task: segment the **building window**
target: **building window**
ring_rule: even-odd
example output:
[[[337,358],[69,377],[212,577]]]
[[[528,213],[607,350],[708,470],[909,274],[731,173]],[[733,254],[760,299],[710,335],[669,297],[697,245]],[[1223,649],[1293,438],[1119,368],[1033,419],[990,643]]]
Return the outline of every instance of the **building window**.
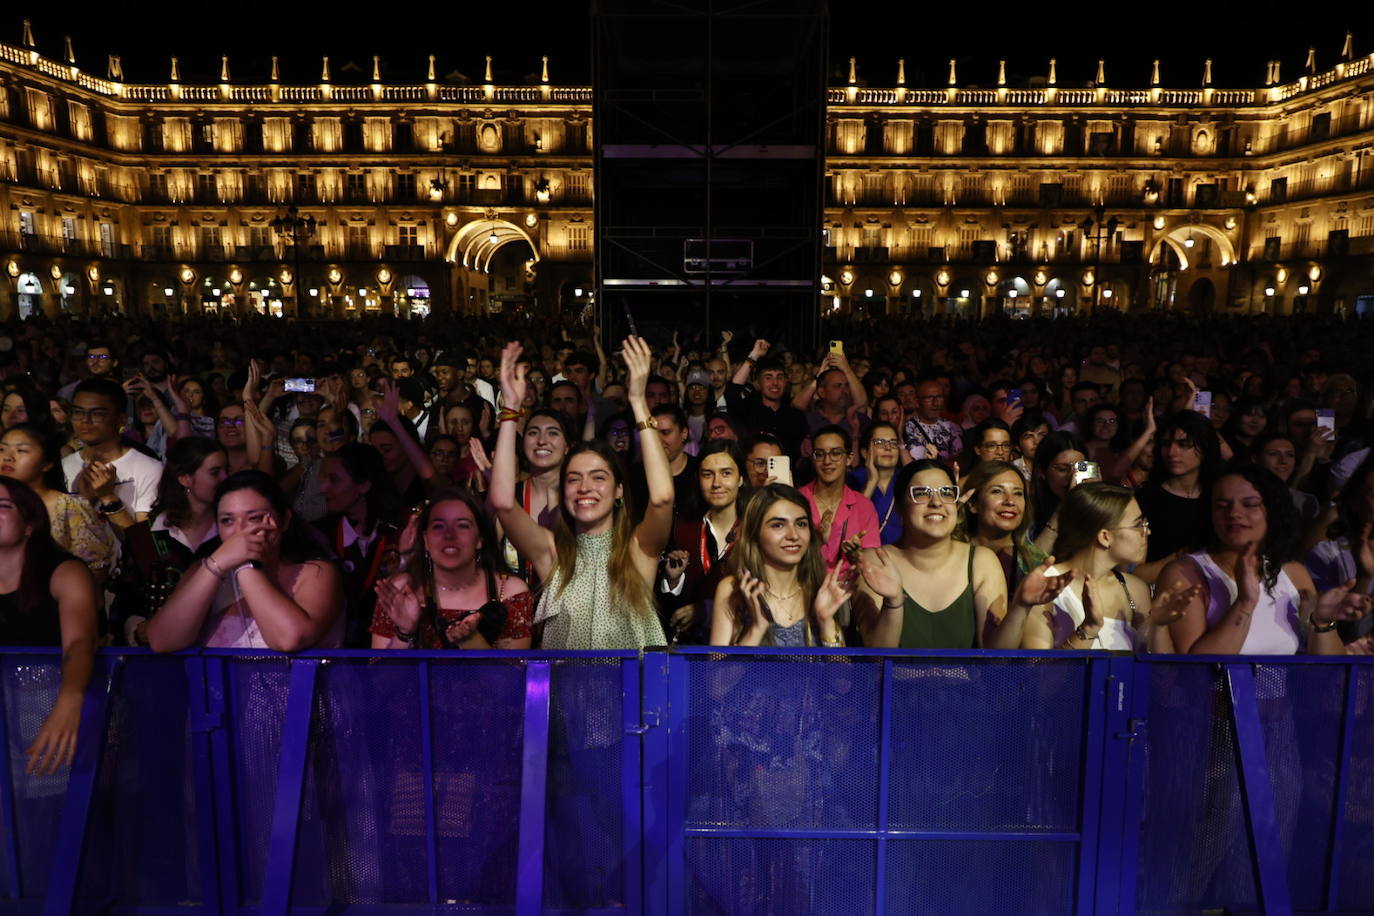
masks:
[[[168,183],[166,173],[158,172],[149,174],[149,192],[151,197],[157,201],[166,201],[168,198]]]
[[[168,257],[172,256],[172,234],[170,225],[161,224],[149,227],[149,244],[155,250],[146,255]]]
[[[215,173],[197,173],[197,201],[202,202],[218,202],[218,193]]]
[[[469,196],[473,193],[475,186],[475,175],[470,173],[459,174],[459,190],[460,194]]]
[[[366,175],[359,172],[351,172],[346,175],[345,197],[346,202],[366,202]]]
[[[411,201],[417,199],[417,176],[413,173],[397,173],[395,176],[397,198],[402,201]]]
[[[588,174],[584,172],[569,172],[566,177],[566,186],[567,196],[573,200],[584,200],[588,199],[589,178]]]
[[[587,226],[583,225],[571,225],[568,229],[568,246],[570,251],[588,251],[589,230]]]
[[[26,236],[31,236],[36,234],[34,213],[29,211],[19,211],[19,230],[21,235]]]
[[[347,237],[348,255],[355,257],[371,257],[372,253],[369,238],[368,226],[364,225],[348,225],[347,230]]]
[[[1286,201],[1287,197],[1288,183],[1287,177],[1271,179],[1270,187],[1269,202],[1274,203],[1278,203]]]
[[[76,219],[69,217],[62,218],[62,234],[64,239],[68,241],[76,240],[77,236]]]
[[[315,173],[311,172],[302,172],[297,175],[297,200],[305,202],[315,200],[317,192],[316,177]]]
[[[222,259],[224,254],[221,229],[219,226],[203,226],[200,230],[202,255],[208,259],[216,260]]]
[[[405,247],[416,247],[418,244],[418,226],[411,224],[403,224],[398,227],[398,245]]]
[[[258,249],[267,249],[273,247],[272,232],[271,227],[264,225],[253,225],[249,227],[249,240],[252,247]]]

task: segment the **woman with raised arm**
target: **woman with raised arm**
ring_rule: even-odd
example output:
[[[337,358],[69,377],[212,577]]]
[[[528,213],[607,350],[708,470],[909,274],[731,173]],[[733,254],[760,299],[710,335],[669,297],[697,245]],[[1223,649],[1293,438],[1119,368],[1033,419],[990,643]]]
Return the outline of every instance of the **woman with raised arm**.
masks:
[[[898,476],[896,486],[905,529],[901,542],[861,553],[859,563],[862,579],[853,607],[866,646],[893,648],[1017,648],[1021,641],[1024,622],[1032,607],[1053,600],[1071,577],[1049,574],[1050,557],[1023,578],[1009,607],[1006,579],[996,555],[987,548],[954,540],[953,535],[963,501],[951,471],[939,461],[927,459],[911,462]]]
[[[637,649],[666,642],[651,592],[661,554],[670,536],[673,518],[674,487],[663,446],[644,397],[653,354],[645,341],[633,336],[624,340],[623,353],[629,372],[629,400],[638,428],[650,500],[641,522],[632,528],[629,490],[618,456],[606,443],[594,440],[574,446],[563,463],[560,478],[560,514],[552,529],[541,526],[516,500],[516,439],[523,408],[502,408],[488,500],[511,542],[544,585],[534,621],[543,625],[542,646],[549,649]],[[523,347],[514,341],[503,348],[501,364],[502,403],[522,405],[526,392],[525,366],[518,363]]]
[[[237,472],[221,482],[214,493],[219,539],[203,548],[203,560],[188,569],[165,604],[149,622],[146,635],[154,651],[171,652],[191,646],[270,649],[285,652],[342,645],[344,596],[338,570],[320,556],[322,551],[293,518],[287,498],[268,474],[254,470]]]
[[[1057,598],[1027,618],[1021,647],[1028,649],[1102,649],[1167,653],[1173,651],[1167,628],[1201,590],[1195,587],[1178,586],[1151,599],[1149,586],[1137,577],[1120,571],[1120,567],[1140,562],[1145,556],[1150,526],[1129,488],[1091,481],[1068,491],[1060,508],[1059,531],[1053,551],[1064,559],[1058,567],[1073,574],[1073,581]]]
[[[729,562],[732,573],[722,580],[716,590],[711,628],[712,645],[803,647],[808,646],[844,647],[845,643],[837,613],[854,592],[855,571],[842,560],[827,573],[820,542],[813,530],[810,502],[798,491],[782,484],[770,483],[751,496],[744,510],[740,533]]]

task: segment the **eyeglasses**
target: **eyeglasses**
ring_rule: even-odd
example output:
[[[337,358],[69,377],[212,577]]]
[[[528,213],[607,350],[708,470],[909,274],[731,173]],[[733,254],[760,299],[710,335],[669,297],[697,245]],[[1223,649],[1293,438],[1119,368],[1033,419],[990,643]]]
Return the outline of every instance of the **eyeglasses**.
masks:
[[[1148,533],[1150,529],[1150,523],[1148,519],[1142,516],[1137,522],[1131,525],[1110,528],[1107,530],[1127,530],[1129,529],[1140,530]]]
[[[767,468],[768,464],[768,458],[755,458],[748,460],[748,464],[753,468],[759,470],[763,470]]]
[[[825,460],[844,460],[849,454],[849,450],[842,448],[828,449],[830,450],[818,449],[813,452],[813,459],[818,462]]]
[[[927,396],[918,396],[916,400],[921,401],[930,402],[939,401],[945,401],[945,395],[929,395]]]
[[[897,448],[900,444],[899,440],[892,438],[873,438],[870,443],[871,446],[883,448]]]
[[[223,418],[219,420],[219,425],[222,427],[233,427],[235,426],[242,427],[245,421],[243,417],[239,417],[235,418]]]
[[[1010,442],[995,442],[993,443],[984,443],[979,446],[980,449],[989,451],[1000,452],[1010,452],[1012,447]]]
[[[1103,418],[1099,417],[1094,419],[1093,424],[1099,426],[1114,427],[1118,425],[1119,421],[1118,418]]]
[[[941,501],[957,501],[960,495],[960,488],[955,485],[948,485],[937,487],[915,485],[910,487],[909,494],[913,503],[922,504],[930,502],[933,495],[938,494]]]
[[[108,361],[113,357],[109,354],[87,354],[86,359],[89,361],[94,361],[99,362],[104,361]]]
[[[113,412],[108,409],[99,408],[95,409],[86,409],[73,407],[70,411],[70,416],[73,421],[78,422],[85,422],[102,423],[108,419]]]

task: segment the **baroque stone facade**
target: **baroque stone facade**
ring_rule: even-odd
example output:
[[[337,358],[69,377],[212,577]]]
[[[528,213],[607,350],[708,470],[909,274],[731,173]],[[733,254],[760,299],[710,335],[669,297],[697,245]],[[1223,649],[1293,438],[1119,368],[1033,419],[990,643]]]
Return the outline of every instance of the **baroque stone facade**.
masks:
[[[433,58],[425,82],[384,82],[376,59],[371,72],[332,73],[327,58],[315,85],[286,85],[276,78],[248,83],[234,79],[225,58],[217,85],[185,85],[174,62],[166,84],[125,83],[115,57],[103,78],[41,54],[26,33],[24,45],[0,45],[0,316],[108,309],[159,313],[222,310],[322,316],[581,308],[592,291],[592,93],[589,87],[551,85],[546,60],[538,82],[497,86],[489,59],[482,84],[458,85],[436,79]],[[1027,88],[961,88],[952,62],[948,89],[907,88],[899,66],[891,89],[862,85],[853,61],[847,84],[829,90],[821,309],[956,312],[1177,308],[1241,313],[1374,307],[1374,55],[1355,58],[1348,41],[1338,64],[1283,83],[1272,63],[1262,89],[1214,89],[1208,72],[1199,88],[1113,89],[1101,70],[1087,87],[1060,86],[1053,70]]]

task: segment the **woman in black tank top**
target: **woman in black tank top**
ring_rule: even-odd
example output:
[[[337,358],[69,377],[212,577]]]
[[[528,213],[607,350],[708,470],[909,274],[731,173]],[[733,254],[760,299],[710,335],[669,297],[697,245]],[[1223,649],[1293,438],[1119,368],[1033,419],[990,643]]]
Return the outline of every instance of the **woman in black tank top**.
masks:
[[[95,585],[87,566],[58,548],[51,536],[47,511],[36,493],[14,478],[0,476],[0,645],[62,646],[61,681],[56,701],[27,750],[27,773],[52,774],[63,764],[70,765],[75,751],[83,697],[93,671],[97,621]]]

